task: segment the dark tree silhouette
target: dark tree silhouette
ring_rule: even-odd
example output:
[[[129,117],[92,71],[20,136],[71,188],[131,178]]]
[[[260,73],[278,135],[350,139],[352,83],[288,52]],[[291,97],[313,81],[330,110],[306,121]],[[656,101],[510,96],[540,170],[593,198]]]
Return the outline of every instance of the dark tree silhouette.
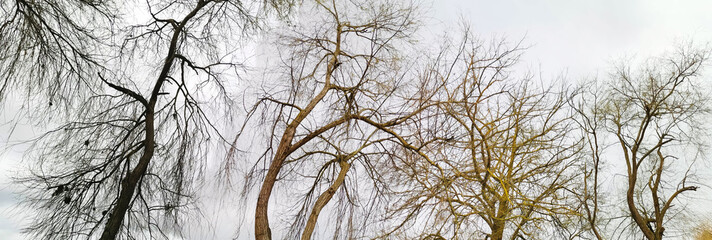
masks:
[[[2,77],[0,97],[15,90],[25,91],[30,99],[46,94],[51,109],[63,108],[48,114],[63,113],[67,120],[57,120],[60,126],[36,139],[31,152],[31,174],[17,179],[27,187],[24,193],[26,204],[37,211],[34,221],[27,229],[30,236],[40,239],[80,239],[91,238],[110,239],[163,238],[180,233],[181,216],[192,202],[191,197],[201,178],[200,171],[205,161],[207,149],[215,144],[228,144],[216,129],[215,117],[227,111],[231,105],[224,83],[229,80],[237,82],[241,64],[228,60],[239,45],[225,46],[224,41],[240,42],[260,27],[259,19],[270,9],[282,12],[291,6],[291,1],[223,1],[201,0],[191,2],[169,1],[152,1],[144,3],[116,3],[109,1],[18,1],[1,4],[5,12],[0,32]],[[121,17],[125,12],[138,19]]]
[[[17,91],[30,100],[38,99],[43,109],[70,110],[68,104],[78,104],[72,100],[80,101],[93,94],[100,84],[96,77],[96,72],[103,70],[102,63],[105,59],[103,55],[109,39],[113,34],[110,26],[118,19],[114,14],[117,10],[112,1],[36,1],[18,0],[14,1],[3,1],[0,5],[0,9],[3,13],[0,17],[0,70],[0,101],[8,94]]]

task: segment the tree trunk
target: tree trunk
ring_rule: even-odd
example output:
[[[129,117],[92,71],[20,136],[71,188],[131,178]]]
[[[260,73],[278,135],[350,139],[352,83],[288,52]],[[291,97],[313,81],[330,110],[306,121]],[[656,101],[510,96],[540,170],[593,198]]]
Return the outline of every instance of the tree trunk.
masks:
[[[307,222],[303,233],[301,239],[304,240],[310,240],[313,232],[320,212],[323,208],[331,199],[338,189],[343,183],[345,179],[347,173],[350,167],[350,164],[346,162],[346,159],[339,159],[340,169],[339,175],[332,185],[324,192],[320,195],[315,203]]]
[[[178,42],[184,28],[189,20],[195,16],[208,2],[200,0],[191,12],[187,14],[177,27],[173,31],[166,58],[156,82],[152,90],[151,95],[148,102],[138,94],[130,96],[143,103],[145,108],[146,115],[145,124],[145,130],[144,151],[136,167],[130,172],[126,176],[122,181],[121,188],[117,203],[108,219],[100,240],[112,240],[116,238],[132,199],[139,181],[143,177],[154,154],[155,146],[154,111],[162,85],[167,79],[175,58],[178,46]]]
[[[641,215],[637,208],[635,204],[635,195],[634,197],[635,189],[635,184],[637,176],[637,168],[633,167],[632,172],[633,176],[629,176],[628,190],[626,195],[628,208],[631,214],[631,217],[642,232],[645,237],[650,240],[654,240],[655,238],[654,234],[651,229],[647,226],[647,220]]]
[[[273,188],[277,178],[277,176],[286,157],[284,155],[286,151],[280,144],[280,147],[275,158],[270,165],[269,169],[259,193],[257,203],[255,217],[255,238],[259,240],[271,240],[271,229],[269,228],[268,213],[268,202]]]
[[[502,240],[504,236],[504,231],[506,222],[506,218],[508,215],[509,209],[507,200],[503,199],[499,201],[499,206],[497,211],[496,216],[492,221],[493,223],[491,227],[492,232],[491,236],[490,236],[492,240]]]
[[[153,112],[149,110],[146,114],[146,136],[144,144],[144,152],[140,159],[138,164],[134,170],[128,173],[126,177],[122,180],[120,193],[116,205],[108,218],[107,223],[99,240],[111,240],[115,239],[121,227],[124,218],[134,194],[139,181],[145,173],[154,153],[155,144],[154,139],[154,116]]]
[[[331,78],[337,63],[337,58],[341,53],[340,47],[341,41],[341,25],[338,25],[336,35],[336,46],[326,70],[326,74],[323,88],[308,104],[304,109],[300,111],[294,119],[287,127],[281,139],[274,158],[270,165],[266,176],[259,193],[257,203],[255,217],[255,238],[259,240],[271,240],[271,230],[269,226],[268,211],[269,199],[276,180],[284,162],[291,152],[294,151],[292,143],[297,128],[301,123],[311,112],[322,99],[324,98],[331,87]]]
[[[502,220],[496,219],[498,220],[495,220],[492,227],[492,234],[490,235],[490,239],[495,240],[502,240],[503,238],[504,225],[504,221]]]

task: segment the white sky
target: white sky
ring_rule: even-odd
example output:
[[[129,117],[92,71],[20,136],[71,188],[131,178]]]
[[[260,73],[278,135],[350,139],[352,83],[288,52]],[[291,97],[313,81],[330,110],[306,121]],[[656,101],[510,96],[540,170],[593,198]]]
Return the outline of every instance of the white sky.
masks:
[[[712,1],[694,0],[672,1],[653,0],[617,1],[612,0],[590,1],[568,0],[535,1],[527,0],[502,0],[498,1],[484,0],[469,1],[447,0],[429,1],[423,0],[427,15],[431,17],[428,21],[438,23],[432,29],[445,29],[456,31],[452,26],[456,26],[461,18],[470,23],[474,33],[485,39],[504,36],[513,42],[524,38],[525,45],[531,46],[526,52],[523,59],[524,66],[537,71],[541,70],[544,76],[552,76],[566,73],[568,81],[578,81],[584,77],[598,75],[604,77],[611,61],[626,57],[636,56],[641,57],[656,55],[672,48],[676,43],[692,40],[697,44],[705,44],[712,41]],[[0,151],[0,211],[0,239],[19,239],[18,226],[7,210],[14,202],[13,197],[8,189],[8,180],[12,173],[11,166],[15,166],[20,156],[16,151]],[[0,149],[4,148],[4,143],[9,132],[6,124],[12,116],[0,112]],[[219,236],[227,238],[234,232],[222,229]]]
[[[609,0],[589,1],[567,0],[531,1],[525,0],[477,1],[440,0],[431,4],[432,16],[448,26],[462,18],[470,23],[474,32],[482,37],[503,36],[512,41],[524,38],[525,44],[530,46],[523,59],[526,65],[540,69],[547,75],[553,75],[567,71],[570,78],[575,78],[604,73],[611,60],[634,56],[644,57],[658,54],[683,41],[693,40],[698,44],[703,44],[712,40],[712,1],[694,0],[675,1],[649,0],[637,0],[631,1]]]

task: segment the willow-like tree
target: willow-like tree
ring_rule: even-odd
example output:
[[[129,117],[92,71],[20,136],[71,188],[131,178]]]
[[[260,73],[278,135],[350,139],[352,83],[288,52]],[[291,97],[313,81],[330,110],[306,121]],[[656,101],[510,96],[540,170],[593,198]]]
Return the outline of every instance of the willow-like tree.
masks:
[[[245,34],[258,28],[257,16],[265,9],[289,7],[290,1],[154,1],[134,4],[105,1],[18,1],[2,2],[3,12],[0,39],[2,74],[0,96],[15,90],[26,91],[28,100],[47,101],[48,115],[62,114],[66,117],[49,122],[53,126],[59,126],[36,139],[30,152],[30,175],[17,179],[27,187],[24,193],[26,206],[35,211],[34,221],[26,230],[33,239],[81,239],[92,238],[109,239],[166,238],[181,232],[178,225],[191,202],[191,196],[200,179],[200,170],[211,142],[225,143],[212,120],[220,111],[211,112],[205,109],[225,109],[231,105],[223,83],[229,80],[236,81],[241,64],[232,62],[234,47],[224,43],[241,41]]]

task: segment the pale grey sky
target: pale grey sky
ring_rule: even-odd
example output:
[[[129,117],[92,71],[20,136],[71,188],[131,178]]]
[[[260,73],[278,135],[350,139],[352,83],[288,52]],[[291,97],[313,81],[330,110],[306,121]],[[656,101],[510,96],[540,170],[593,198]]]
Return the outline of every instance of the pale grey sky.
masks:
[[[652,56],[671,49],[676,43],[693,40],[697,44],[703,44],[712,41],[712,1],[694,0],[675,1],[649,0],[622,1],[618,0],[587,1],[567,0],[535,1],[530,0],[470,1],[447,0],[431,1],[422,0],[433,31],[448,30],[457,31],[450,26],[457,26],[461,18],[471,24],[473,33],[483,38],[502,37],[515,41],[524,38],[525,45],[531,46],[526,52],[523,59],[523,67],[542,72],[546,77],[566,73],[567,81],[577,81],[585,77],[596,75],[604,76],[611,61],[624,57],[636,56],[641,57]],[[7,187],[12,168],[17,165],[20,155],[15,149],[0,154],[0,239],[23,239],[17,234],[19,225],[15,222],[17,218],[10,218],[8,210],[15,202],[14,197]],[[10,132],[6,124],[11,117],[5,112],[0,114],[0,148],[4,148],[6,137]],[[214,221],[236,221],[235,217],[229,215],[236,212],[223,211],[219,209],[209,210],[205,214],[222,213],[214,217]],[[235,232],[230,229],[221,229],[217,226],[217,238],[227,239]],[[28,136],[15,136],[22,139]]]
[[[540,67],[547,75],[567,71],[570,77],[574,78],[603,72],[610,61],[623,57],[637,56],[642,57],[659,54],[679,42],[693,40],[698,44],[703,44],[712,40],[712,1],[694,0],[675,1],[647,0],[622,1],[618,0],[584,1],[559,0],[539,1],[513,0],[491,1],[473,1],[442,0],[429,3],[434,17],[449,25],[461,18],[470,23],[474,32],[483,37],[502,36],[514,41],[525,37],[525,45],[530,45],[523,59],[528,66]]]

